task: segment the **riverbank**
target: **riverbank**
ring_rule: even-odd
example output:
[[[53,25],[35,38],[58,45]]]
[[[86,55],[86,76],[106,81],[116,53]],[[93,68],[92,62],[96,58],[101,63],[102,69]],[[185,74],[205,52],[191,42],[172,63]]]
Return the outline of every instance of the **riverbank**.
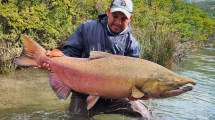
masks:
[[[175,51],[173,55],[174,63],[178,63],[182,62],[183,59],[186,59],[189,55],[197,50],[197,47],[194,42],[193,44],[192,41],[186,41],[184,42],[177,42],[175,46]]]
[[[215,49],[215,34],[213,35],[212,35],[207,39],[209,40],[204,41],[203,45],[204,43],[204,47],[207,47],[205,48],[210,47],[214,47]]]

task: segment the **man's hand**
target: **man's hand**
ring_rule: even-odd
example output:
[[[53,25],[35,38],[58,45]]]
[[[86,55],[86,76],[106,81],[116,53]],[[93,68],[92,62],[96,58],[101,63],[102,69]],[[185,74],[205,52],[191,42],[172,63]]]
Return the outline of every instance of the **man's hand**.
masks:
[[[45,54],[50,57],[61,57],[65,55],[58,49],[54,49],[51,51],[47,50]],[[49,63],[43,63],[42,66],[38,66],[38,68],[46,69],[47,70],[51,71]]]
[[[37,67],[43,69],[45,69],[51,71],[50,66],[48,63],[43,63],[42,66],[38,65]],[[50,51],[49,50],[45,53],[48,57],[50,53]]]
[[[51,71],[50,66],[48,63],[43,63],[43,65],[41,66],[36,66],[39,68],[45,69]]]

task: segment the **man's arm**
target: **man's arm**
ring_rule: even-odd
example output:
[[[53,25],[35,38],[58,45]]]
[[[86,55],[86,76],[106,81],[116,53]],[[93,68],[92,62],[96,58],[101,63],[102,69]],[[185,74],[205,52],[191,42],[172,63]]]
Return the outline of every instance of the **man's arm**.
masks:
[[[81,24],[74,32],[69,38],[61,51],[67,56],[74,57],[80,57],[82,56],[83,48],[83,37],[82,39],[83,34],[82,30],[83,24]]]

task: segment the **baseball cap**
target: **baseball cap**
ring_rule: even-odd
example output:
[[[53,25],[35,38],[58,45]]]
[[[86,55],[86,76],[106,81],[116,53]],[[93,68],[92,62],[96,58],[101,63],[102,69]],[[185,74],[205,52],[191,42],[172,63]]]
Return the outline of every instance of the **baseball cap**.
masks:
[[[114,12],[118,11],[123,12],[126,16],[127,18],[131,18],[130,17],[133,13],[133,4],[132,0],[113,0],[110,8],[110,12]]]

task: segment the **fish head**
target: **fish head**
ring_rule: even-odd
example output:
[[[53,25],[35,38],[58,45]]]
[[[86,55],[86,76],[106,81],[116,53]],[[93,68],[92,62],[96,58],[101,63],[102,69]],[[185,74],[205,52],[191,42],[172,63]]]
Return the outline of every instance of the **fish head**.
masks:
[[[151,78],[142,84],[141,88],[141,92],[144,93],[144,99],[155,98],[153,99],[166,98],[180,95],[181,94],[192,90],[194,85],[197,83],[192,80],[192,79],[176,74],[169,74],[167,75],[162,75],[154,77]]]

